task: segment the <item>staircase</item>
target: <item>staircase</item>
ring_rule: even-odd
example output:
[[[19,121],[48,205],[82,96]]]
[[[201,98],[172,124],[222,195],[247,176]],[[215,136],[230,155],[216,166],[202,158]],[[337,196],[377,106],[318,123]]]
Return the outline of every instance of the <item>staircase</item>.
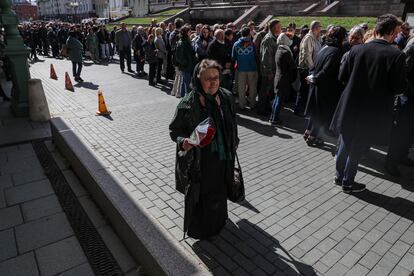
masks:
[[[335,14],[337,13],[339,8],[342,1],[334,1],[330,3],[327,4],[325,0],[315,2],[310,5],[303,10],[299,12],[300,14],[305,15],[330,15]]]

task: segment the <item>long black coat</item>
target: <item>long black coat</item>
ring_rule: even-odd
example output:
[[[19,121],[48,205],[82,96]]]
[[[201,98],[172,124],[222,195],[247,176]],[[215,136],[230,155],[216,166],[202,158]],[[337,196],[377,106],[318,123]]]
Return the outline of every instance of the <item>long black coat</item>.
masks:
[[[277,50],[275,55],[276,71],[274,81],[274,91],[277,96],[283,97],[287,97],[290,91],[292,82],[297,78],[297,67],[292,54],[288,48],[288,46],[284,46],[280,45]]]
[[[349,57],[339,76],[340,80],[347,83],[339,102],[332,123],[331,128],[336,131],[345,135],[351,135],[355,138],[362,139],[371,143],[378,141],[377,137],[389,136],[387,132],[391,126],[394,95],[404,93],[407,87],[405,68],[405,57],[403,53],[384,40],[376,39],[366,44],[354,46],[350,51]]]
[[[343,86],[338,79],[339,70],[342,57],[342,51],[339,47],[325,45],[319,52],[316,58],[314,68],[311,73],[314,75],[314,82],[310,87],[310,92],[307,106],[306,113],[311,115],[313,120],[318,121],[320,124],[329,126],[342,92]]]
[[[414,44],[411,44],[404,49],[404,53],[406,54],[406,58],[407,74],[409,89],[408,93],[410,97],[412,97],[414,101]]]

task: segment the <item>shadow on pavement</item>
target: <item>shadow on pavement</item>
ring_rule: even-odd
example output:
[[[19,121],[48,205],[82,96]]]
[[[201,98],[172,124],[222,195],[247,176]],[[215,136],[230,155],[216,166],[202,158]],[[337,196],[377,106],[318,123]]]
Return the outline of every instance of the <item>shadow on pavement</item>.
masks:
[[[401,173],[401,177],[394,177],[390,175],[386,172],[384,167],[385,165],[385,161],[386,155],[379,152],[371,149],[365,157],[361,159],[360,164],[358,167],[358,170],[367,174],[395,183],[399,184],[405,189],[409,191],[414,192],[414,167],[399,166]]]
[[[32,64],[38,63],[41,62],[39,63],[45,62],[45,60],[39,59],[36,60],[35,58],[34,60],[30,60],[29,63]]]
[[[97,85],[91,82],[80,82],[74,85],[76,87],[80,87],[93,90],[98,90],[99,86],[100,85]]]
[[[255,213],[259,213],[261,212],[246,200],[244,200],[244,201],[240,203],[240,205],[246,208],[255,212]]]
[[[262,229],[244,219],[235,224],[229,221],[226,226],[217,238],[213,242],[205,241],[197,241],[192,246],[194,251],[210,270],[212,270],[213,275],[219,275],[223,274],[223,270],[229,274],[234,275],[248,274],[253,275],[273,275],[277,274],[286,275],[317,275],[312,266],[303,263],[293,258],[288,251],[283,248],[277,239],[267,233]],[[242,268],[243,271],[237,270]]]
[[[354,194],[354,196],[368,203],[385,209],[388,211],[412,221],[414,221],[414,212],[411,211],[414,209],[414,203],[406,199],[399,197],[392,197],[371,191],[367,191],[360,193]]]
[[[293,137],[287,134],[283,134],[278,132],[276,128],[271,126],[267,124],[261,123],[251,119],[248,117],[238,115],[237,118],[237,122],[239,126],[242,126],[254,131],[258,133],[269,137],[276,136],[283,139],[292,139]]]

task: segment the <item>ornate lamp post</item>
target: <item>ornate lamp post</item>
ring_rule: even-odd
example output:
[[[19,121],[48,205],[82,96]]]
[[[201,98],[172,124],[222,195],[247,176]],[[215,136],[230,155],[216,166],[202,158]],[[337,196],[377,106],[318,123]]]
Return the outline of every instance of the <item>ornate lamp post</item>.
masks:
[[[19,117],[23,117],[28,116],[28,91],[27,82],[30,78],[30,74],[27,62],[28,55],[30,51],[24,44],[17,27],[18,21],[16,14],[12,10],[10,0],[0,0],[0,20],[4,27],[5,31],[5,44],[3,52],[7,60],[13,84],[12,91],[12,96],[11,107],[14,114]]]

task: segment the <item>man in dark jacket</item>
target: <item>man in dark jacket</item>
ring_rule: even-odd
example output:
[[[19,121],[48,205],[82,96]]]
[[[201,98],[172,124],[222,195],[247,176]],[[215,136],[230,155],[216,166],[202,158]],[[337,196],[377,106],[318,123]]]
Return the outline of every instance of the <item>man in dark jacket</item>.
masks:
[[[231,89],[231,82],[232,80],[230,66],[231,68],[231,54],[226,47],[225,40],[225,32],[221,29],[217,29],[214,34],[214,40],[210,44],[207,51],[208,58],[217,61],[221,65],[222,69],[222,81],[221,86],[227,89]]]
[[[375,29],[375,39],[364,45],[358,45],[353,47],[350,52],[349,57],[339,75],[340,80],[347,84],[339,102],[332,124],[332,128],[340,133],[340,144],[336,160],[336,172],[335,183],[341,185],[345,193],[361,192],[365,190],[365,185],[354,182],[360,157],[363,152],[380,136],[384,136],[385,126],[391,125],[394,96],[405,92],[407,87],[405,69],[405,55],[399,50],[391,46],[397,34],[399,21],[394,15],[384,15],[379,17]]]
[[[126,25],[123,21],[123,23],[121,23],[121,30],[117,31],[115,35],[115,42],[119,51],[120,63],[120,67],[122,72],[124,72],[125,67],[124,60],[126,59],[127,62],[128,72],[133,73],[133,71],[131,68],[131,36],[130,32],[126,29]]]
[[[261,86],[258,95],[258,102],[257,111],[259,115],[267,115],[270,105],[270,101],[269,92],[273,90],[275,71],[276,71],[275,56],[278,47],[277,43],[277,39],[282,30],[282,27],[280,21],[276,19],[274,19],[269,22],[269,31],[263,39],[260,46],[260,60]]]
[[[414,126],[412,120],[414,117],[414,44],[412,44],[403,49],[406,56],[406,64],[408,84],[408,88],[406,93],[397,97],[397,110],[395,123],[393,127],[387,158],[385,169],[390,175],[397,176],[401,175],[397,166],[397,165],[401,164],[410,166],[414,166],[414,161],[408,158],[409,150],[414,141]]]
[[[132,46],[134,50],[134,59],[136,62],[136,69],[137,73],[139,76],[143,76],[147,75],[145,71],[144,72],[145,56],[145,52],[143,48],[143,44],[144,44],[146,40],[143,34],[143,29],[140,25],[136,34],[132,42]]]

